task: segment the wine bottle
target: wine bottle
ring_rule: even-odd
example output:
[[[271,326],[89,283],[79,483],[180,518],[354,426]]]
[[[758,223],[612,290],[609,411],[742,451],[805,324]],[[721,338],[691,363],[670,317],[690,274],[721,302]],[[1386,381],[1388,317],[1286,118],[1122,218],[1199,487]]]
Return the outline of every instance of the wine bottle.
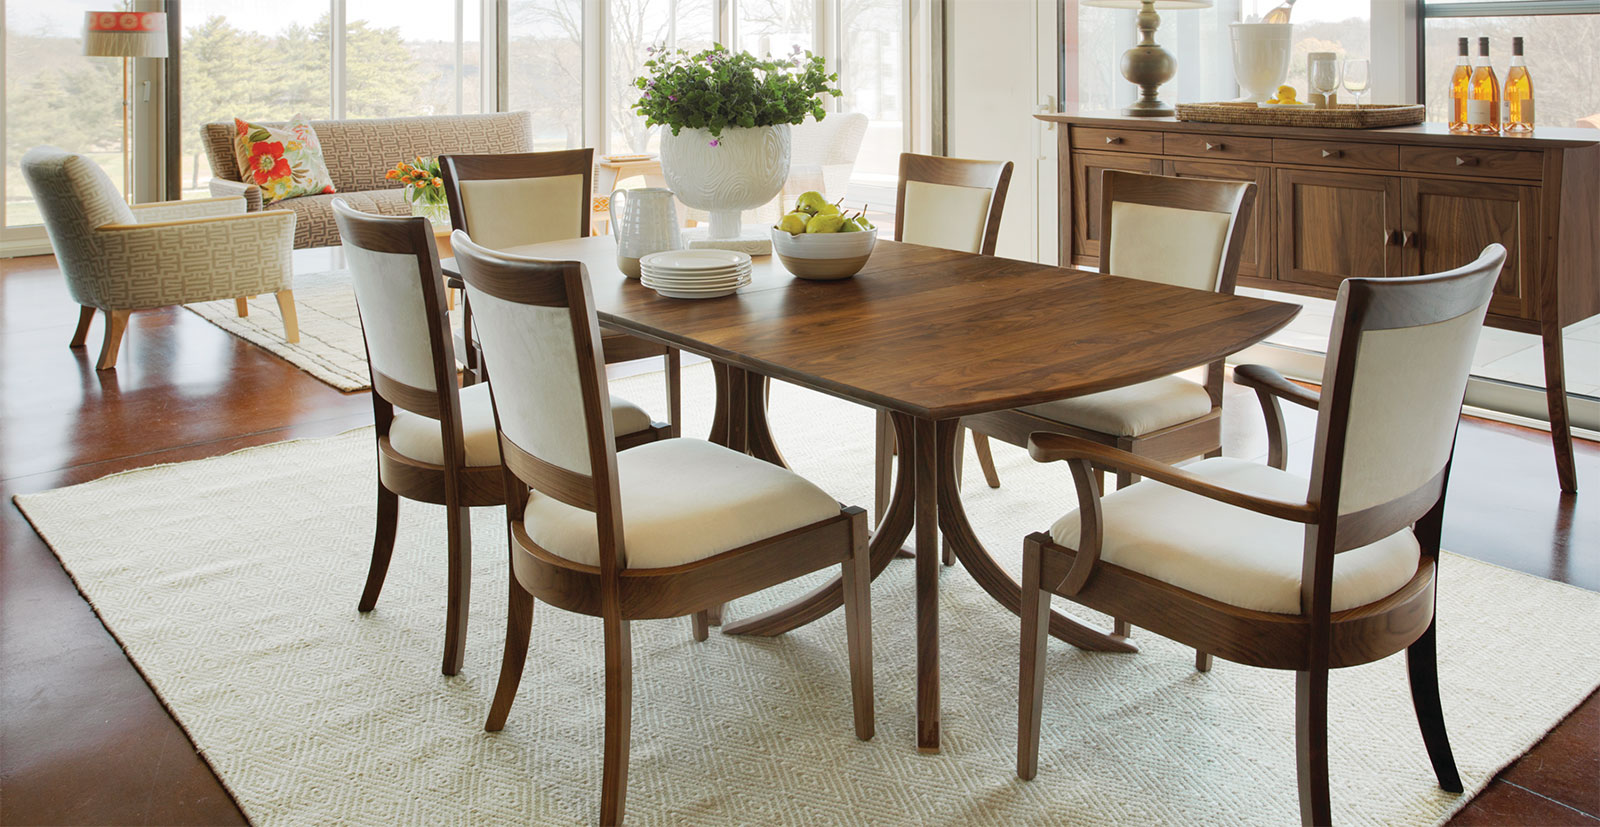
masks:
[[[1461,36],[1458,40],[1458,59],[1450,83],[1451,109],[1449,128],[1451,132],[1461,133],[1468,131],[1466,110],[1470,94],[1470,81],[1472,73],[1469,55],[1469,39]]]
[[[1514,37],[1513,42],[1513,53],[1504,89],[1504,98],[1506,109],[1503,125],[1506,134],[1526,134],[1534,131],[1534,100],[1531,76],[1525,65],[1523,53],[1523,37]]]
[[[1290,16],[1292,12],[1292,8],[1296,0],[1284,0],[1283,3],[1270,11],[1262,18],[1262,23],[1275,24],[1286,24],[1290,23]]]
[[[1474,68],[1470,82],[1470,96],[1467,102],[1467,123],[1470,132],[1477,134],[1498,134],[1500,117],[1500,87],[1490,61],[1488,37],[1479,37],[1479,55],[1474,61]]]

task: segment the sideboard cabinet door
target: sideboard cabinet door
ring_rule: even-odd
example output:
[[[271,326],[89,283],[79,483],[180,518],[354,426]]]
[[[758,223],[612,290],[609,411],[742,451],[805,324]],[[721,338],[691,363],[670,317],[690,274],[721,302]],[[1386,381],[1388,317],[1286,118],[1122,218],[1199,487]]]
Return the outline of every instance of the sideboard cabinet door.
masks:
[[[1245,235],[1238,273],[1241,278],[1271,279],[1272,275],[1270,243],[1273,202],[1270,192],[1271,171],[1264,166],[1255,164],[1174,160],[1166,160],[1164,174],[1168,176],[1198,178],[1223,181],[1255,183],[1257,187],[1249,227]]]
[[[1422,178],[1404,180],[1405,226],[1411,231],[1406,248],[1406,272],[1416,274],[1444,272],[1470,263],[1491,243],[1500,243],[1508,249],[1507,260],[1489,307],[1492,314],[1529,319],[1537,318],[1535,279],[1540,268],[1536,259],[1539,253],[1539,188],[1514,184]]]
[[[1099,253],[1101,200],[1101,174],[1108,169],[1123,170],[1154,174],[1162,173],[1162,159],[1102,153],[1072,152],[1072,213],[1073,257],[1070,263],[1097,267]]]
[[[1336,290],[1345,278],[1404,275],[1401,180],[1383,175],[1279,169],[1277,173],[1276,187],[1278,206],[1278,280]]]

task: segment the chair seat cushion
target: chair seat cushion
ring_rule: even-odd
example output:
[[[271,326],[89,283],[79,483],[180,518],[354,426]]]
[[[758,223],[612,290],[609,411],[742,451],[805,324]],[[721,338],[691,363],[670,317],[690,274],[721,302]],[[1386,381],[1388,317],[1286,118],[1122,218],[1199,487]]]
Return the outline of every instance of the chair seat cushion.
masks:
[[[639,446],[617,454],[618,475],[628,568],[662,568],[693,562],[838,515],[840,504],[820,488],[787,469],[699,439],[670,439]],[[599,565],[595,514],[534,492],[524,513],[525,531],[538,546],[562,558],[588,565]]]
[[[1025,407],[1023,411],[1050,420],[1114,436],[1137,437],[1204,416],[1213,408],[1210,397],[1202,385],[1176,376],[1169,376],[1131,386]]]
[[[461,389],[460,394],[466,463],[469,467],[499,465],[500,459],[495,422],[489,383],[478,383]],[[438,421],[421,415],[397,409],[389,432],[390,446],[404,457],[431,464],[443,465],[445,460],[441,429]],[[617,397],[611,397],[614,432],[619,436],[645,430],[653,426],[648,413],[632,403]]]
[[[1304,526],[1262,515],[1149,480],[1144,480],[1103,497],[1102,560],[1233,606],[1274,613],[1299,614]],[[1331,610],[1340,611],[1371,603],[1397,591],[1416,573],[1421,548],[1411,530],[1406,529],[1366,546],[1341,553],[1335,557]],[[1307,479],[1263,465],[1230,458],[1212,458],[1185,466],[1186,470],[1222,486],[1259,496],[1299,500],[1308,494]],[[1056,543],[1076,549],[1080,530],[1076,509],[1056,522],[1050,533]]]

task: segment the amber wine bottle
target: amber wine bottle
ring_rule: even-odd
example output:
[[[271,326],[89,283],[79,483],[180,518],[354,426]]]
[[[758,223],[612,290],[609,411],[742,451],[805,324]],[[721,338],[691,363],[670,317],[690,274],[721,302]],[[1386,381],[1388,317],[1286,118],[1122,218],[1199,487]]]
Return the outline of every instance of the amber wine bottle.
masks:
[[[1467,122],[1469,131],[1476,134],[1498,134],[1500,115],[1500,87],[1489,58],[1489,37],[1479,37],[1479,55],[1474,61],[1474,68],[1470,82],[1470,94],[1467,104]]]
[[[1470,96],[1470,81],[1472,73],[1469,55],[1469,39],[1461,36],[1458,40],[1458,59],[1450,83],[1451,111],[1449,125],[1450,131],[1459,133],[1468,131],[1466,120],[1467,103]]]
[[[1523,53],[1523,37],[1514,37],[1513,42],[1513,52],[1504,91],[1505,113],[1503,128],[1507,134],[1526,134],[1534,131],[1534,100],[1531,76],[1525,65]]]

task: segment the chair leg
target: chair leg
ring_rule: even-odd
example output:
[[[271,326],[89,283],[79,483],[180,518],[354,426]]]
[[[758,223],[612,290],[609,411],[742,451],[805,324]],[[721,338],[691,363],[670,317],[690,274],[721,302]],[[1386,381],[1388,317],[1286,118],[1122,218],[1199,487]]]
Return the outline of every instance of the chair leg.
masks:
[[[1130,472],[1122,471],[1118,471],[1116,475],[1116,486],[1117,490],[1123,489],[1137,481],[1138,477]]]
[[[104,310],[105,320],[105,327],[103,345],[97,365],[97,370],[105,370],[114,368],[118,358],[120,347],[131,313],[127,310],[108,310]]]
[[[1436,620],[1418,640],[1408,647],[1406,657],[1413,703],[1425,744],[1441,788],[1452,793],[1462,793],[1463,787],[1449,742],[1441,706],[1436,657]]]
[[[1331,808],[1329,780],[1327,717],[1328,685],[1328,670],[1325,666],[1307,671],[1298,671],[1296,685],[1296,714],[1297,770],[1302,821],[1305,825],[1327,825],[1331,823]]]
[[[665,379],[669,410],[670,436],[676,438],[681,436],[681,426],[682,418],[680,352],[677,348],[667,348],[665,356]]]
[[[299,343],[299,332],[297,315],[292,289],[286,289],[276,292],[276,299],[282,317],[286,343]]]
[[[463,664],[470,597],[471,562],[470,508],[448,505],[447,509],[448,557],[447,611],[442,674],[455,676]]]
[[[96,311],[95,307],[81,306],[79,319],[69,347],[74,348],[80,348],[85,346],[90,326]]]
[[[1030,780],[1036,776],[1042,721],[1042,710],[1045,658],[1047,647],[1050,605],[1049,596],[1041,587],[1042,569],[1042,551],[1036,543],[1025,541],[1021,589],[1021,653],[1020,658],[1017,757],[1017,776],[1024,780]]]
[[[535,602],[533,596],[522,587],[513,574],[510,578],[510,596],[508,608],[506,638],[501,670],[489,716],[485,726],[486,731],[499,731],[503,729],[523,674],[531,633],[531,623]]]
[[[995,489],[1000,488],[1000,483],[992,455],[991,446],[988,435],[976,432],[971,432],[974,447],[978,461],[988,487]]]
[[[376,528],[372,556],[367,579],[358,607],[359,612],[368,612],[374,609],[380,594],[392,556],[397,533],[398,507],[399,496],[379,483],[378,487]]]
[[[875,484],[874,513],[875,521],[881,521],[886,512],[893,472],[893,448],[895,439],[888,413],[878,409],[875,414],[874,471]]]
[[[870,604],[871,569],[864,515],[857,513],[853,520],[853,545],[851,557],[842,563],[842,587],[845,604],[847,642],[855,731],[860,740],[870,740],[875,734],[875,723]]]
[[[631,642],[628,620],[606,616],[603,620],[605,656],[605,720],[600,821],[602,825],[617,825],[621,822],[625,806],[631,722]]]
[[[709,626],[722,626],[724,611],[726,605],[725,602],[714,606],[706,610]]]
[[[1213,663],[1213,658],[1210,654],[1197,649],[1196,651],[1195,666],[1196,670],[1203,673],[1211,671]]]
[[[1126,620],[1119,618],[1113,618],[1113,635],[1123,638],[1131,637],[1131,624]]]
[[[248,316],[248,299],[245,297],[239,297],[235,298],[237,316],[242,318]]]
[[[702,610],[694,613],[691,617],[692,621],[692,631],[693,637],[696,642],[703,642],[708,639],[710,622],[709,614],[709,610]]]

